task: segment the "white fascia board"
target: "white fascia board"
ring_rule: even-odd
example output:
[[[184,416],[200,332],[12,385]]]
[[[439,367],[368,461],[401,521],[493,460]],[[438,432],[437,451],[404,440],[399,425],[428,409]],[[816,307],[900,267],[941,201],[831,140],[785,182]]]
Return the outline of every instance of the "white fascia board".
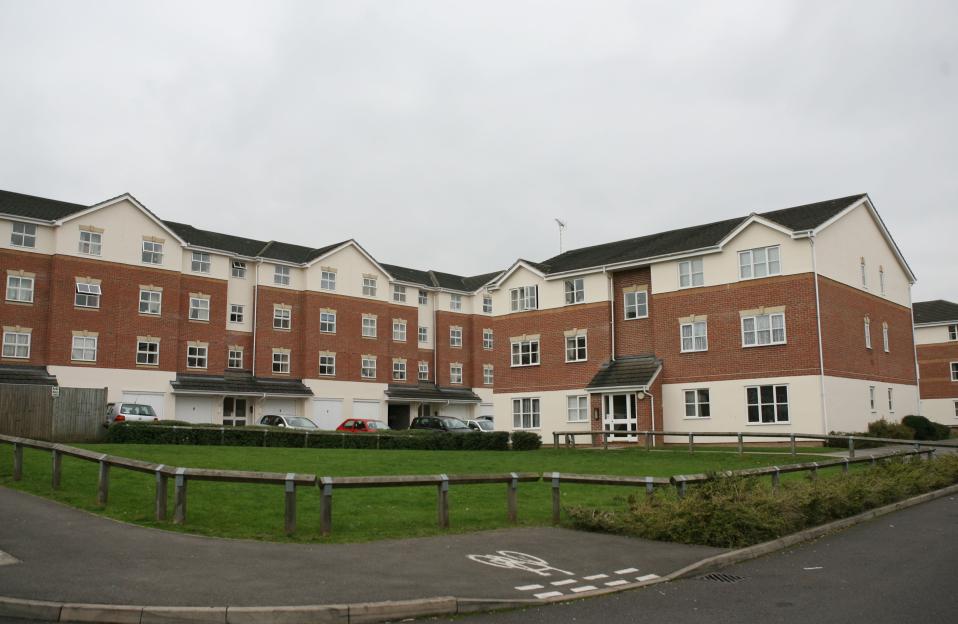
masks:
[[[586,392],[595,394],[616,393],[620,393],[626,391],[633,392],[644,391],[648,391],[648,384],[644,385],[630,385],[622,386],[600,387],[589,387],[585,388]]]
[[[942,321],[922,323],[915,323],[914,326],[916,328],[926,328],[944,326],[948,326],[958,324],[958,319],[947,321]]]
[[[261,259],[257,257],[245,256],[224,250],[200,246],[196,245],[184,244],[183,249],[190,251],[195,251],[214,254],[222,256],[226,256],[232,259],[236,259],[254,262]],[[280,260],[275,262],[280,263]]]
[[[116,204],[122,201],[128,201],[138,209],[152,221],[176,240],[178,241],[181,246],[186,247],[188,243],[172,230],[134,197],[127,192],[121,195],[104,201],[94,205],[86,209],[69,215],[53,222],[56,226],[61,226],[65,223],[99,210]]]
[[[300,265],[308,268],[337,252],[349,246],[353,246],[372,264],[380,271],[392,282],[397,281],[389,272],[382,267],[378,261],[374,258],[354,239],[349,240],[304,264]]]
[[[747,228],[754,223],[758,223],[788,236],[792,236],[794,232],[789,228],[761,216],[757,214],[753,213],[735,228],[718,243],[718,248],[723,248],[732,240]]]
[[[483,286],[491,290],[495,290],[499,288],[504,281],[513,273],[521,267],[526,269],[543,279],[545,279],[545,274],[540,271],[523,260],[519,259],[509,268],[497,277]]]
[[[10,214],[4,213],[0,213],[0,219],[41,225],[52,226],[50,225],[56,226],[56,220],[46,220]]]

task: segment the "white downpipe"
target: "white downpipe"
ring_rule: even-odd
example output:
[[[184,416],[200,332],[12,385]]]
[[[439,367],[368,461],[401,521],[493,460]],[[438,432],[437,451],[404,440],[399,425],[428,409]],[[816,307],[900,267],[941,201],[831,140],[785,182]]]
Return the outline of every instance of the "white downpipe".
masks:
[[[255,379],[256,373],[256,347],[257,345],[256,341],[258,317],[257,313],[258,309],[258,279],[262,261],[257,261],[255,266],[254,285],[254,297],[253,320],[252,326],[253,330],[252,341],[252,364],[251,369],[252,375]]]
[[[912,294],[912,284],[909,284],[909,308],[911,317],[913,348],[915,365],[916,379],[916,415],[922,415],[922,407],[920,389],[921,382],[920,377],[920,370],[918,362],[917,349],[917,344],[915,328],[914,317]]]
[[[602,272],[608,276],[608,286],[610,306],[610,323],[611,327],[610,340],[611,351],[610,356],[610,361],[615,361],[616,348],[615,347],[615,319],[614,296],[613,278],[604,267]]]
[[[818,347],[820,363],[820,389],[823,429],[823,435],[829,435],[829,425],[826,396],[825,376],[821,311],[819,288],[819,275],[817,269],[817,261],[815,245],[815,236],[812,232],[809,236],[812,255],[814,285],[815,287],[816,315],[818,339]]]

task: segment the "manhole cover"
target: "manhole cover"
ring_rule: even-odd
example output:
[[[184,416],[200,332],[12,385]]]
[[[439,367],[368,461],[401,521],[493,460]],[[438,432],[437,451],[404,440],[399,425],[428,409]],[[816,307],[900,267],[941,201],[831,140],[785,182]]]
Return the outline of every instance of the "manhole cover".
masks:
[[[745,580],[746,578],[730,574],[720,573],[711,573],[697,578],[701,580],[724,583],[737,583]]]

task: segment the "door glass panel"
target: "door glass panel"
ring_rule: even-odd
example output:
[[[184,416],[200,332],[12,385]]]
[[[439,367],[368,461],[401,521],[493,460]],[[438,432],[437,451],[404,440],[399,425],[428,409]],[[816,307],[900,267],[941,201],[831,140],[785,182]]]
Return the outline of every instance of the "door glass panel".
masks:
[[[627,405],[627,395],[615,395],[612,397],[613,411],[613,418],[617,420],[623,419],[623,420],[628,418]]]

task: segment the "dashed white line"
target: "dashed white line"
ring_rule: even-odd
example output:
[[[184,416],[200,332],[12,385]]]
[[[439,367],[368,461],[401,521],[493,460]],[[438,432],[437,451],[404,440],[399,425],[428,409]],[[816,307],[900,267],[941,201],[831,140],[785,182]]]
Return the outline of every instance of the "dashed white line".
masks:
[[[586,580],[598,580],[606,578],[608,578],[608,575],[604,574],[596,574],[594,575],[582,577]]]
[[[627,569],[616,570],[615,573],[621,575],[630,574],[640,571],[636,568],[625,568]]]
[[[563,596],[562,592],[553,591],[551,592],[547,592],[535,594],[534,596],[539,599],[545,599],[558,596]]]
[[[534,584],[530,584],[532,585],[516,586],[515,589],[521,591],[528,591],[540,589],[543,589],[544,585]]]
[[[598,589],[594,586],[590,585],[581,586],[575,587],[570,588],[570,592],[577,593],[588,591],[592,591]]]
[[[637,581],[643,582],[651,580],[660,578],[658,575],[654,574],[648,574],[643,576],[637,577]]]
[[[573,579],[566,579],[564,580],[563,580],[551,582],[551,585],[556,586],[562,586],[576,583],[577,581]]]
[[[617,580],[604,583],[606,586],[614,587],[615,586],[623,585],[628,583],[628,581],[623,579],[622,579]]]

